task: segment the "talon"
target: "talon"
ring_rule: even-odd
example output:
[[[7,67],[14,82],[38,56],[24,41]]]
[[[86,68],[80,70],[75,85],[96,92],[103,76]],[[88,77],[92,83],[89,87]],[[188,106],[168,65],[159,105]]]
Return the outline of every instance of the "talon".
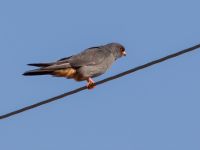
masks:
[[[93,89],[95,86],[92,82],[91,84],[87,84],[87,88],[89,89]]]
[[[91,89],[95,88],[95,82],[90,78],[88,78],[87,83],[88,81],[87,86],[88,87],[86,88]]]

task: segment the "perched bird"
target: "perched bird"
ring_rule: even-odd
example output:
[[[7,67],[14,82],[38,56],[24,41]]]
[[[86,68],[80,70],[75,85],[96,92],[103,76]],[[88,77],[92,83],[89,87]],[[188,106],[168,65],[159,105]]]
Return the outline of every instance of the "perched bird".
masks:
[[[31,66],[40,67],[37,69],[28,71],[23,74],[23,75],[27,76],[44,75],[52,75],[58,77],[64,77],[70,79],[74,79],[77,81],[81,81],[86,80],[87,82],[87,88],[89,89],[94,88],[95,82],[91,78],[96,77],[104,73],[105,73],[115,60],[123,56],[126,56],[126,54],[124,46],[118,43],[110,43],[108,44],[96,47],[92,47],[85,50],[78,54],[70,56],[70,57],[63,58],[55,62],[47,63],[39,63],[27,64]]]

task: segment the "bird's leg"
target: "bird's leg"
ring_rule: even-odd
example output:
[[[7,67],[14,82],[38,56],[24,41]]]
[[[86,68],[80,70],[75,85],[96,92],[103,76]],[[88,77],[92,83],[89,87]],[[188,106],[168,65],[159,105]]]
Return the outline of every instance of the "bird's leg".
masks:
[[[95,82],[92,80],[93,79],[89,77],[87,80],[87,88],[89,89],[93,89],[95,86]]]

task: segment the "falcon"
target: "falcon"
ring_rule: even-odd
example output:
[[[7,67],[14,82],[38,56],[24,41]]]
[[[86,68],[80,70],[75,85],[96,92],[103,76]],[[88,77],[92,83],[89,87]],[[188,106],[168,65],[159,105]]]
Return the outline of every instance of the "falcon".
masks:
[[[95,87],[95,83],[92,78],[99,76],[103,74],[110,68],[114,61],[123,56],[126,56],[126,52],[124,46],[118,43],[110,43],[108,44],[89,48],[77,54],[67,57],[61,59],[57,61],[48,63],[37,63],[27,64],[30,66],[40,67],[39,68],[25,72],[23,75],[27,76],[46,75],[51,75],[57,77],[64,77],[68,79],[73,79],[77,81],[81,81],[86,80],[87,82],[87,89],[91,89]]]

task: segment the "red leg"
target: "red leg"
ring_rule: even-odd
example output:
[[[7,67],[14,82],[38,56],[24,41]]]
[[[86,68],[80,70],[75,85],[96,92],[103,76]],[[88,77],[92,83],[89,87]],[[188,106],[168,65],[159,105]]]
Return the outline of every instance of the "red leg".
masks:
[[[89,89],[93,89],[95,86],[95,82],[91,79],[93,78],[88,78],[87,81],[87,88]]]

